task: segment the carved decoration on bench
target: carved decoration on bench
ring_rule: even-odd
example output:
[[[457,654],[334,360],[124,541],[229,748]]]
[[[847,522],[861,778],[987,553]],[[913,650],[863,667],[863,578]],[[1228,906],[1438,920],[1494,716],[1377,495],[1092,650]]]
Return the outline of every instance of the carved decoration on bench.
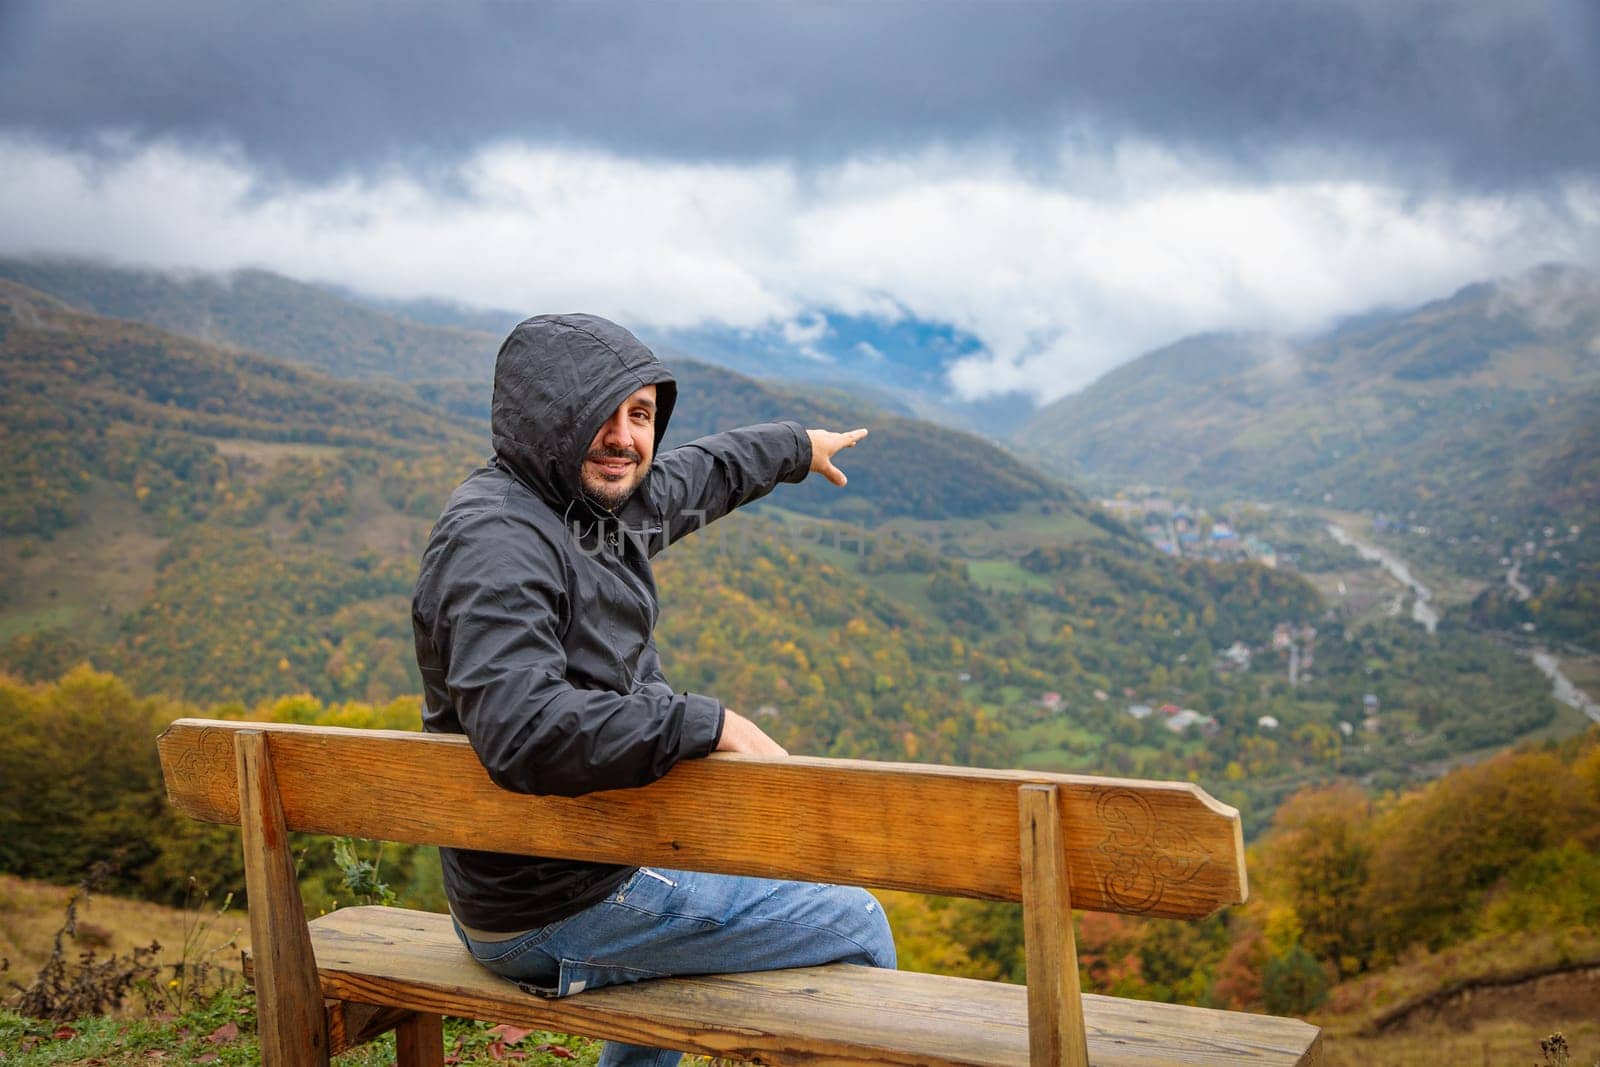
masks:
[[[234,731],[208,726],[199,731],[191,747],[178,753],[168,774],[185,783],[191,783],[199,787],[211,808],[226,820],[237,824],[240,814],[238,793],[232,781],[217,776],[209,770],[220,763],[225,765],[234,759]]]
[[[1126,913],[1145,914],[1156,908],[1170,887],[1191,882],[1211,863],[1211,856],[1195,835],[1180,826],[1162,825],[1144,798],[1129,790],[1106,790],[1097,795],[1095,811],[1108,827],[1107,836],[1096,850],[1110,861],[1111,869],[1101,877],[1105,895]]]

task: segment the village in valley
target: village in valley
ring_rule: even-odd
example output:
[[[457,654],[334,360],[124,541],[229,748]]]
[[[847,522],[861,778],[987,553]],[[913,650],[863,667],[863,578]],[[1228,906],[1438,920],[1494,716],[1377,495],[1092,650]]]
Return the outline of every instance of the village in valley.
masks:
[[[1217,562],[1251,562],[1275,569],[1282,565],[1293,569],[1299,561],[1298,552],[1280,550],[1254,530],[1242,528],[1250,519],[1219,515],[1149,486],[1136,486],[1095,501],[1099,507],[1142,533],[1145,539],[1168,556]],[[1220,676],[1248,674],[1258,657],[1267,652],[1285,664],[1286,680],[1292,690],[1308,678],[1315,665],[1317,627],[1279,622],[1255,644],[1237,640],[1214,656],[1211,669]],[[1140,700],[1136,690],[1124,689],[1125,715],[1137,721],[1154,720],[1175,735],[1217,736],[1223,727],[1216,715],[1169,701]],[[1347,740],[1359,733],[1375,734],[1381,730],[1380,701],[1376,694],[1365,693],[1360,705],[1337,723],[1340,732]],[[1047,691],[1037,696],[1035,717],[1044,718],[1071,713],[1069,704],[1060,692]],[[1255,728],[1263,733],[1277,731],[1281,724],[1276,716],[1266,713],[1256,717]],[[1097,703],[1110,702],[1112,694],[1098,688],[1092,694]],[[1261,511],[1260,505],[1251,505],[1245,512]]]
[[[1210,514],[1205,508],[1195,508],[1151,488],[1139,486],[1113,497],[1095,501],[1101,508],[1137,529],[1159,550],[1169,555],[1218,561],[1250,560],[1271,568],[1279,563],[1278,553],[1271,544],[1254,534],[1241,532],[1231,520]]]

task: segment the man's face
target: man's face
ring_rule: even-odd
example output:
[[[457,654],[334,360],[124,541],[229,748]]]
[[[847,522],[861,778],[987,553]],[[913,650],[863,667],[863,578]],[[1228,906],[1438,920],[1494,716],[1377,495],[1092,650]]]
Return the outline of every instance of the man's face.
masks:
[[[592,440],[581,468],[581,484],[587,496],[607,510],[615,510],[623,504],[642,481],[652,460],[655,437],[657,386],[651,383],[634,392],[614,411]]]

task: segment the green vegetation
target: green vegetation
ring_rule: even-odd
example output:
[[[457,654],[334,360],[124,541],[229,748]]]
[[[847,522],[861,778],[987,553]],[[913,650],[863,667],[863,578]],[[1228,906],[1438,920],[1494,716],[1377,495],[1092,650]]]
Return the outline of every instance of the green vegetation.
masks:
[[[1405,960],[1502,936],[1535,939],[1587,922],[1599,889],[1588,802],[1594,735],[1452,773],[1421,793],[1403,793],[1469,755],[1573,728],[1539,673],[1513,650],[1473,629],[1534,622],[1538,633],[1592,641],[1595,613],[1577,542],[1552,533],[1518,555],[1537,595],[1522,603],[1490,590],[1431,636],[1406,623],[1338,617],[1301,575],[1247,564],[1209,564],[1160,556],[1127,528],[977,439],[872,412],[832,395],[799,396],[715,370],[688,367],[675,437],[770,416],[874,426],[871,442],[847,458],[851,492],[788,491],[675,547],[660,560],[662,660],[676,686],[718,694],[797,753],[1191,779],[1242,811],[1256,851],[1250,908],[1194,925],[1086,916],[1079,941],[1089,988],[1143,997],[1307,1011]],[[407,600],[422,538],[447,493],[484,452],[482,436],[445,408],[470,409],[475,393],[438,383],[416,393],[337,382],[261,358],[73,312],[24,288],[0,282],[0,404],[11,432],[0,485],[0,725],[0,870],[70,884],[95,860],[111,860],[115,892],[180,904],[191,874],[204,871],[215,895],[243,888],[234,834],[173,817],[165,808],[151,737],[184,713],[414,730],[419,724]],[[892,895],[888,902],[908,966],[1021,980],[1021,938],[1014,908]],[[391,893],[409,906],[443,907],[437,858],[431,851],[303,838],[302,891],[312,912]],[[93,1022],[58,1063],[181,1039],[160,1024]],[[1318,546],[1307,517],[1292,544],[1304,569],[1320,579],[1355,568],[1348,554]],[[53,1056],[35,1024],[0,1015],[0,1046]],[[1187,728],[1172,730],[1164,705],[1198,714]],[[1435,857],[1426,879],[1406,861],[1414,853]],[[1534,821],[1513,838],[1509,812]],[[1430,537],[1442,560],[1461,547]],[[1301,658],[1291,685],[1288,641]],[[211,1018],[183,1022],[192,1036]]]
[[[501,337],[464,329],[426,325],[380,312],[317,287],[259,270],[243,270],[224,275],[182,277],[168,272],[111,267],[83,261],[0,258],[0,277],[45,293],[85,313],[137,322],[218,345],[228,345],[255,351],[279,360],[314,367],[335,377],[383,381],[478,377],[487,381]]]
[[[1511,559],[1523,560],[1524,580],[1537,591],[1554,581],[1546,601],[1551,635],[1594,647],[1594,612],[1583,613],[1600,583],[1600,376],[1590,345],[1600,326],[1600,280],[1578,269],[1543,268],[1507,283],[1469,287],[1452,298],[1410,311],[1372,315],[1305,343],[1226,335],[1190,339],[1122,366],[1086,390],[1042,411],[1016,438],[1036,444],[1056,469],[1119,484],[1142,482],[1378,514],[1407,532],[1403,557],[1426,564],[1436,560],[1470,579],[1498,582]],[[1492,597],[1474,609],[1473,617],[1487,626],[1528,620],[1502,597]]]

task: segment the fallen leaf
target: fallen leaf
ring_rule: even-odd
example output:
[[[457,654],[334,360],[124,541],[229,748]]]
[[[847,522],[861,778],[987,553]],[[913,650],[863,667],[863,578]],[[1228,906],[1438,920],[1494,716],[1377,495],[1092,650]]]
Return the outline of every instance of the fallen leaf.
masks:
[[[239,1037],[239,1029],[236,1023],[229,1021],[220,1026],[205,1039],[211,1044],[220,1044],[232,1041]]]
[[[54,1032],[52,1037],[57,1040],[70,1040],[78,1036],[78,1032],[72,1027],[68,1025],[63,1025]]]
[[[536,1051],[545,1053],[563,1059],[577,1059],[577,1054],[570,1049],[562,1046],[549,1044],[542,1044],[536,1047]]]
[[[499,1024],[490,1028],[487,1033],[498,1036],[506,1045],[515,1045],[535,1031],[531,1028],[520,1027],[510,1024]]]
[[[218,1054],[213,1052],[208,1052],[197,1057],[194,1061],[197,1064],[205,1064],[217,1062],[220,1058]]]
[[[148,1051],[144,1054],[147,1059],[158,1060],[165,1060],[169,1055],[166,1051],[153,1049]]]

